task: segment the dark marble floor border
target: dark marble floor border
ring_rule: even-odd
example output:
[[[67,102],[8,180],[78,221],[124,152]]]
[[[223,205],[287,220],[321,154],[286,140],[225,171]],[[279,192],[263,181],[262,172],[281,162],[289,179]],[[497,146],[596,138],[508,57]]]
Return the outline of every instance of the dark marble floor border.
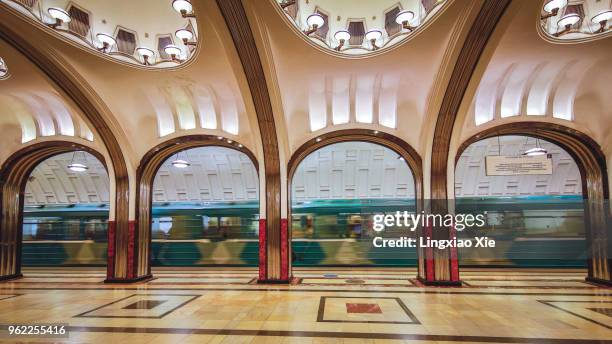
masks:
[[[347,323],[368,323],[391,324],[407,324],[420,325],[421,323],[402,301],[399,297],[370,297],[348,296],[321,296],[320,298],[318,311],[317,316],[317,322],[324,322]],[[403,321],[368,321],[346,320],[339,320],[325,319],[325,307],[327,299],[378,299],[376,300],[382,299],[395,300],[411,321],[407,322]]]
[[[476,342],[483,343],[524,343],[547,344],[612,344],[612,340],[584,339],[531,338],[529,337],[502,337],[480,336],[454,335],[414,334],[374,333],[350,332],[299,331],[265,330],[212,329],[178,328],[104,327],[70,326],[66,329],[71,332],[121,333],[170,334],[208,335],[243,336],[297,337],[324,338],[365,339],[420,341]]]
[[[24,294],[0,294],[0,301],[1,301],[14,298],[20,296]],[[3,297],[6,296],[8,297]]]
[[[85,312],[73,316],[73,318],[131,318],[154,319],[160,319],[200,297],[202,295],[186,294],[133,294],[128,296],[100,306]],[[93,312],[94,312],[103,308],[120,302],[125,300],[137,296],[190,296],[191,298],[181,303],[175,307],[158,316],[100,316],[86,315]]]
[[[426,290],[422,288],[416,288],[413,290],[370,290],[348,289],[308,289],[286,288],[158,288],[148,288],[142,285],[138,287],[120,287],[98,288],[70,288],[66,287],[56,288],[38,288],[18,287],[0,288],[0,291],[23,290],[45,290],[49,291],[64,290],[112,291],[117,290],[159,291],[241,291],[264,292],[290,292],[331,293],[368,293],[391,294],[440,294],[477,295],[485,295],[546,296],[593,296],[608,297],[612,296],[612,289],[604,288],[590,288],[585,290],[601,290],[602,292],[598,293],[557,293],[535,292],[531,293],[525,292],[498,292],[476,291],[453,291],[454,288],[440,288],[432,290]],[[607,293],[602,293],[604,291],[611,291]],[[482,290],[487,288],[478,288]]]
[[[560,306],[553,304],[554,303],[612,303],[612,300],[537,300],[538,302],[565,312],[572,315],[595,324],[599,325],[608,329],[612,329],[612,326],[602,323],[598,321],[579,314],[568,310]]]

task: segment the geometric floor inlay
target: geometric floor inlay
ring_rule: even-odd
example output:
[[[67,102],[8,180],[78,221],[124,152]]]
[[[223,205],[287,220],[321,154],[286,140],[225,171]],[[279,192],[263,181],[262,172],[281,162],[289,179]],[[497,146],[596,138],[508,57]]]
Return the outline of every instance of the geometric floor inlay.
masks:
[[[598,313],[603,314],[607,316],[612,317],[612,308],[588,308],[589,310],[594,311]]]
[[[363,323],[411,324],[421,324],[399,297],[346,297],[322,296],[320,299],[317,321],[322,322]]]
[[[591,301],[587,300],[537,300],[541,303],[582,319],[609,329],[612,329],[612,308],[610,308],[612,301],[602,300]]]
[[[169,294],[134,294],[127,297],[100,306],[73,317],[104,318],[161,318],[178,309],[200,296],[201,295]]]

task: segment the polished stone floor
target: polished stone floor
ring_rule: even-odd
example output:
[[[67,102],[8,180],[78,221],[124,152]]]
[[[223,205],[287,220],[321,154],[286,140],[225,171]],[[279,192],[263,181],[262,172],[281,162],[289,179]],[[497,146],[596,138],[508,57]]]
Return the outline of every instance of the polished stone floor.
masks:
[[[484,343],[612,343],[612,290],[584,283],[585,270],[493,269],[462,269],[462,288],[421,287],[414,279],[415,269],[369,268],[295,268],[296,283],[292,286],[255,284],[256,269],[247,268],[158,268],[153,271],[156,278],[145,283],[126,285],[103,284],[104,270],[90,268],[24,269],[24,279],[0,283],[0,322],[3,326],[0,341],[7,343],[26,342],[62,343],[333,343]],[[65,324],[69,338],[13,337],[6,334],[5,324]]]

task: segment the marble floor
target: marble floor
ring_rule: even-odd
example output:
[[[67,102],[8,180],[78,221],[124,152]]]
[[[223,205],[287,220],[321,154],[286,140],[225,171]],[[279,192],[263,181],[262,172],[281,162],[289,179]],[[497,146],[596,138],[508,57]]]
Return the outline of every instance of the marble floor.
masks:
[[[104,270],[93,268],[24,268],[24,279],[0,283],[0,342],[78,343],[414,343],[612,343],[612,289],[595,286],[584,282],[585,271],[576,269],[552,270],[526,269],[461,269],[462,288],[422,287],[414,280],[415,270],[408,268],[319,268],[294,268],[295,285],[260,285],[255,283],[256,270],[251,268],[156,268],[152,281],[127,285],[103,284]],[[7,332],[7,325],[53,324],[66,326],[68,337],[11,336]]]

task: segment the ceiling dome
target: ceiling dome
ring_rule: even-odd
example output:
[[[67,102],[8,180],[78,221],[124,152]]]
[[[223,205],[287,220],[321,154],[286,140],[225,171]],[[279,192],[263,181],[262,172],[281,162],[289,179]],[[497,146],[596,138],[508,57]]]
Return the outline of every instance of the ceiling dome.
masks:
[[[144,68],[174,68],[189,60],[195,53],[197,46],[197,25],[195,13],[190,0],[148,0],[144,6],[140,1],[108,0],[0,0],[0,5],[10,10],[17,15],[26,15],[37,25],[71,43],[114,61]]]
[[[544,37],[550,41],[567,43],[568,42],[581,42],[608,36],[612,33],[612,2],[608,1],[592,0],[585,0],[580,2],[564,0],[545,0],[542,5],[541,15],[539,19],[539,26]]]
[[[379,0],[375,1],[367,0],[271,0],[278,4],[277,8],[296,30],[313,45],[334,54],[347,57],[369,55],[378,53],[408,39],[424,27],[425,23],[436,17],[450,0]]]

